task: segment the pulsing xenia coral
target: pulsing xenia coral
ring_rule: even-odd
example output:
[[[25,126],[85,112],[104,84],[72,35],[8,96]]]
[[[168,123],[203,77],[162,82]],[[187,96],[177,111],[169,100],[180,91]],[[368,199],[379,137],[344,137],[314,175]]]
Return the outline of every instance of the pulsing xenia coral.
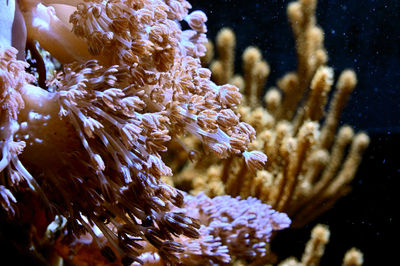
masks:
[[[233,247],[233,236],[205,235],[202,219],[186,209],[197,208],[196,204],[185,202],[183,194],[160,180],[161,176],[172,175],[171,169],[163,162],[161,154],[167,150],[166,145],[170,140],[189,133],[200,139],[204,150],[223,158],[233,155],[243,156],[249,168],[262,168],[267,157],[259,151],[247,151],[248,144],[255,139],[255,130],[248,124],[240,121],[234,109],[240,102],[240,94],[234,85],[217,85],[210,80],[211,71],[201,67],[199,58],[205,54],[206,16],[201,11],[188,12],[191,4],[182,0],[79,1],[53,0],[22,0],[17,4],[11,1],[22,18],[14,21],[26,28],[28,44],[36,41],[62,63],[62,69],[46,82],[45,88],[35,86],[33,76],[23,71],[27,64],[16,59],[18,51],[6,43],[1,45],[0,77],[1,91],[1,141],[2,157],[0,165],[3,178],[0,201],[4,209],[11,215],[18,209],[17,199],[13,194],[28,186],[39,194],[41,200],[55,213],[67,219],[65,243],[78,238],[87,231],[94,241],[110,261],[120,258],[127,264],[134,260],[140,261],[140,249],[151,244],[166,263],[177,263],[187,258],[181,235],[191,238],[199,238],[199,246],[210,245],[224,250],[225,244],[232,253],[239,251]],[[238,240],[256,247],[258,241],[260,246],[237,257],[253,258],[265,253],[262,243],[268,240],[271,231],[287,227],[290,221],[283,213],[277,218],[251,228],[253,218],[260,220],[270,211],[268,206],[258,203],[260,212],[252,212],[248,224],[238,222],[242,228],[237,233]],[[212,206],[215,202],[202,196],[201,201],[209,201],[207,215],[216,215],[218,208]],[[250,200],[233,202],[230,207],[239,209],[249,204]],[[191,29],[180,29],[184,20]],[[214,244],[209,237],[221,238]],[[188,151],[193,158],[198,151]],[[204,226],[213,226],[209,220]],[[267,232],[258,234],[255,229]],[[220,261],[229,262],[226,256]],[[39,65],[42,58],[36,57]]]

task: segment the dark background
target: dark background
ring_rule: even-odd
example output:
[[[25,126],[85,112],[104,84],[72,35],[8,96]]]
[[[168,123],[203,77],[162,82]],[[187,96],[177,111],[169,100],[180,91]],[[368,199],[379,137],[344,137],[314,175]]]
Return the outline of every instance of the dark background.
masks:
[[[371,139],[371,144],[365,153],[363,161],[353,183],[353,190],[349,195],[342,199],[329,211],[301,230],[288,230],[279,234],[274,243],[275,250],[283,259],[293,255],[300,258],[312,228],[317,223],[328,224],[331,231],[331,237],[322,260],[322,265],[340,265],[345,251],[354,246],[362,250],[365,261],[364,265],[377,265],[392,264],[399,259],[394,247],[398,247],[399,236],[394,219],[394,213],[400,211],[396,203],[395,207],[395,193],[400,193],[399,188],[394,186],[400,175],[400,164],[398,152],[400,145],[400,70],[400,1],[392,0],[388,1],[380,0],[372,1],[344,0],[340,1],[326,0],[317,4],[317,22],[325,30],[325,46],[329,55],[328,65],[333,67],[336,75],[346,68],[355,69],[359,80],[358,85],[342,115],[341,124],[351,124],[357,131],[362,130],[367,132]],[[193,8],[203,10],[209,18],[207,25],[209,30],[208,37],[214,40],[217,31],[221,28],[227,26],[233,29],[237,36],[237,52],[239,56],[248,45],[256,45],[262,49],[264,57],[271,66],[271,73],[267,86],[274,85],[276,80],[284,74],[297,68],[293,39],[286,15],[286,6],[291,1],[277,0],[260,1],[254,0],[191,0]],[[240,72],[240,57],[236,59],[237,72]]]

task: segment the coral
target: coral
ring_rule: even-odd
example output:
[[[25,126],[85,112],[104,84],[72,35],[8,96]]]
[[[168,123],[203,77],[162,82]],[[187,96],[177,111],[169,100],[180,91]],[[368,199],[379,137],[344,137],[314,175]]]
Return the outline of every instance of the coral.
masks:
[[[300,261],[295,258],[291,257],[284,260],[277,265],[281,266],[285,266],[308,265],[319,265],[321,257],[323,256],[325,247],[329,240],[330,232],[327,226],[321,225],[317,225],[312,229],[311,237],[307,244],[303,255]],[[342,265],[347,266],[355,266],[363,264],[363,255],[358,249],[352,248],[346,252],[345,256],[344,256]]]
[[[186,195],[185,200],[185,215],[198,219],[201,226],[199,230],[200,236],[198,239],[190,239],[184,236],[180,237],[177,241],[185,245],[179,261],[184,265],[206,265],[215,264],[220,265],[232,262],[232,257],[236,260],[240,259],[250,261],[254,263],[261,263],[267,261],[270,252],[268,243],[274,231],[284,229],[290,225],[290,220],[285,214],[274,211],[269,206],[262,203],[258,200],[250,197],[245,200],[238,198],[232,198],[228,196],[220,196],[212,199],[201,193],[195,196]],[[157,263],[160,261],[156,254],[148,252],[142,255],[145,263]]]
[[[229,254],[237,259],[244,259],[249,261],[262,260],[267,255],[268,247],[267,243],[274,231],[286,228],[290,225],[290,221],[286,215],[273,210],[267,205],[263,204],[257,199],[249,197],[245,200],[240,200],[240,197],[232,198],[229,196],[221,196],[211,199],[202,193],[195,196],[188,196],[186,204],[189,216],[198,218],[203,227],[199,231],[206,236],[211,235],[220,240],[223,246],[227,247]],[[193,265],[195,260],[185,263]],[[224,263],[230,262],[230,260],[225,260]]]
[[[290,221],[285,214],[273,211],[270,207],[253,198],[243,200],[226,197],[211,199],[204,195],[193,198],[162,182],[161,177],[173,175],[171,169],[164,163],[162,156],[171,140],[179,141],[180,136],[190,134],[202,142],[202,149],[188,152],[194,156],[202,151],[222,159],[233,156],[242,157],[248,170],[255,171],[263,167],[267,159],[264,153],[248,149],[249,144],[256,139],[255,130],[249,124],[240,121],[235,111],[241,100],[239,89],[231,84],[217,85],[210,80],[211,72],[201,66],[199,58],[205,54],[206,15],[199,11],[189,12],[190,4],[182,0],[161,1],[157,0],[109,1],[23,0],[9,3],[23,19],[8,18],[26,30],[26,46],[36,65],[35,77],[24,70],[30,65],[18,59],[24,53],[2,41],[0,49],[1,129],[1,169],[0,202],[9,219],[29,219],[29,215],[23,212],[23,207],[31,206],[35,214],[29,229],[33,236],[31,240],[38,250],[48,248],[53,256],[60,256],[78,265],[92,259],[101,263],[146,263],[148,250],[166,264],[184,263],[203,256],[203,263],[216,262],[229,263],[232,256],[249,260],[258,260],[268,253],[267,243],[273,231],[289,227]],[[38,45],[61,63],[61,69],[47,77],[45,62],[37,49]],[[181,24],[185,21],[190,29],[182,30]],[[25,46],[24,38],[19,46]]]
[[[9,228],[21,231],[25,238],[19,249],[51,264],[56,264],[63,260],[74,265],[125,265],[141,263],[148,265],[266,264],[278,261],[270,251],[270,241],[277,231],[288,227],[292,219],[294,227],[301,227],[332,206],[336,200],[350,191],[350,185],[370,138],[364,133],[355,134],[349,125],[338,128],[340,113],[358,80],[352,70],[343,70],[336,83],[336,90],[329,102],[329,94],[334,82],[333,69],[327,66],[328,57],[323,44],[323,31],[316,23],[315,13],[316,1],[295,1],[288,6],[288,15],[295,36],[298,61],[297,70],[284,76],[263,95],[270,68],[257,47],[249,47],[243,54],[243,75],[234,75],[235,35],[230,29],[223,29],[217,37],[216,46],[218,58],[214,59],[214,45],[206,39],[206,15],[200,11],[189,12],[190,4],[183,0],[22,0],[9,2],[0,18],[4,25],[0,32],[0,144],[1,150],[0,173],[0,220]],[[301,261],[291,257],[279,265],[317,265],[329,240],[329,229],[319,224],[314,228]],[[363,260],[361,251],[350,249],[344,258],[343,265],[361,265]]]
[[[257,47],[247,47],[242,56],[242,75],[234,74],[234,66],[236,38],[232,30],[226,28],[217,33],[215,49],[212,42],[207,43],[209,48],[203,59],[203,65],[210,65],[213,80],[218,84],[228,82],[239,87],[244,95],[238,110],[243,120],[253,126],[257,133],[257,140],[250,144],[250,149],[263,150],[269,159],[265,168],[255,173],[247,171],[243,159],[231,158],[216,163],[215,159],[206,158],[189,165],[184,159],[176,161],[175,169],[182,169],[172,180],[175,186],[183,188],[195,194],[203,190],[210,196],[225,195],[246,197],[253,196],[271,205],[277,210],[286,212],[293,221],[292,226],[300,228],[331,207],[341,197],[351,190],[350,184],[361,160],[363,151],[368,147],[369,137],[363,132],[355,134],[352,128],[346,124],[338,129],[340,114],[358,81],[353,70],[344,70],[339,76],[330,102],[329,95],[334,83],[333,69],[327,66],[328,55],[323,45],[323,31],[316,23],[315,10],[317,1],[295,1],[288,5],[287,12],[296,42],[297,61],[297,70],[285,75],[277,81],[277,85],[271,87],[263,94],[271,66],[262,58],[262,52]],[[189,138],[181,141],[191,148],[199,145],[196,140]],[[214,48],[219,58],[213,60]]]

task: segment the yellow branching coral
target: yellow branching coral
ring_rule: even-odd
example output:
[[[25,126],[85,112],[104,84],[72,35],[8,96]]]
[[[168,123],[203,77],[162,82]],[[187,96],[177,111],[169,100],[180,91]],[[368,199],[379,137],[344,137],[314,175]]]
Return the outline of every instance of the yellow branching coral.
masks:
[[[320,265],[320,260],[324,253],[325,247],[329,240],[330,232],[327,226],[321,225],[316,225],[313,229],[311,233],[311,239],[307,242],[305,250],[300,261],[292,257],[284,260],[277,265],[281,266],[289,266],[304,265]],[[344,255],[342,266],[348,266],[352,265],[354,266],[358,266],[363,264],[363,255],[358,249],[352,248]]]
[[[217,36],[216,47],[218,58],[212,61],[214,50],[212,43],[208,44],[209,49],[203,60],[203,64],[210,64],[213,79],[217,84],[226,82],[237,85],[244,94],[244,98],[238,110],[243,120],[253,126],[257,133],[257,139],[250,145],[251,149],[263,150],[269,159],[264,170],[254,173],[247,170],[243,159],[231,158],[208,168],[209,161],[205,160],[186,166],[179,174],[174,176],[175,185],[190,190],[194,193],[205,191],[211,196],[226,194],[234,196],[254,196],[282,211],[287,212],[293,220],[293,226],[301,227],[329,208],[341,197],[350,191],[349,184],[354,176],[363,152],[369,144],[369,137],[364,133],[354,133],[352,128],[346,125],[337,130],[340,114],[357,82],[355,73],[351,70],[345,70],[339,75],[332,98],[329,102],[328,97],[334,83],[334,70],[326,65],[328,57],[323,45],[323,31],[316,23],[315,13],[316,1],[296,1],[289,5],[287,11],[295,38],[298,63],[296,71],[287,74],[277,81],[277,87],[271,87],[262,95],[270,69],[269,65],[262,57],[261,51],[255,47],[248,47],[242,55],[243,67],[243,75],[234,75],[234,64],[235,34],[229,29],[222,29]],[[189,147],[198,145],[194,139],[183,140]],[[182,169],[182,165],[177,161],[176,169]],[[197,177],[192,181],[191,176]]]

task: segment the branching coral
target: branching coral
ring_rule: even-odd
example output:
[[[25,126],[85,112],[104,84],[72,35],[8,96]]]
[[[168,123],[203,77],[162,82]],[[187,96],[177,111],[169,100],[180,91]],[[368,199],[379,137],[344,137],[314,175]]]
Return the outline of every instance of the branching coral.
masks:
[[[295,37],[298,62],[296,71],[287,74],[278,81],[276,87],[268,88],[264,96],[263,92],[271,68],[262,57],[261,51],[255,47],[247,47],[242,56],[242,75],[234,75],[234,67],[236,36],[230,29],[221,29],[216,38],[216,48],[210,41],[207,45],[207,53],[202,59],[203,65],[209,65],[212,72],[212,78],[218,85],[228,82],[239,87],[244,94],[244,98],[239,108],[240,118],[253,126],[257,133],[257,140],[251,144],[250,149],[262,150],[270,157],[264,169],[253,173],[246,170],[243,158],[232,158],[216,163],[214,159],[202,158],[193,164],[188,164],[184,152],[174,152],[174,168],[180,171],[170,182],[176,186],[195,194],[204,190],[208,196],[227,195],[246,197],[253,196],[271,205],[278,210],[286,212],[293,221],[292,226],[302,227],[330,208],[340,198],[351,190],[350,184],[361,160],[362,154],[368,145],[370,138],[364,133],[355,134],[352,128],[346,125],[338,128],[340,114],[358,81],[353,70],[346,70],[341,73],[336,83],[336,89],[329,98],[334,82],[333,69],[327,66],[328,57],[323,44],[323,31],[316,23],[315,10],[317,1],[295,1],[288,6],[288,15]],[[313,235],[300,262],[290,259],[281,263],[285,265],[317,265],[323,253],[323,248],[330,237],[315,237],[329,234],[325,227],[318,227],[312,232],[326,232]],[[343,262],[346,265],[362,265],[362,254],[353,248],[347,253]],[[182,140],[188,147],[195,147],[199,145],[197,140],[190,137]],[[214,48],[219,56],[214,59]]]
[[[218,58],[213,61],[214,47],[212,43],[208,43],[208,51],[203,60],[203,64],[209,64],[212,71],[212,78],[217,84],[229,82],[241,88],[244,98],[239,110],[242,119],[254,127],[257,133],[257,140],[251,144],[251,149],[262,150],[269,156],[265,169],[254,173],[247,171],[243,159],[231,158],[209,168],[210,160],[203,160],[193,164],[188,164],[184,161],[175,160],[176,169],[183,169],[179,174],[174,176],[175,185],[196,193],[204,191],[211,196],[227,194],[234,196],[254,196],[271,205],[278,210],[286,212],[293,220],[293,226],[301,227],[329,208],[341,197],[350,191],[349,184],[354,176],[363,152],[369,144],[369,137],[364,133],[354,134],[353,129],[347,125],[340,127],[336,135],[340,115],[350,94],[356,85],[357,81],[354,71],[346,70],[341,73],[336,83],[336,88],[327,107],[329,93],[333,86],[334,80],[333,68],[326,66],[328,57],[323,45],[323,31],[316,23],[315,10],[317,1],[295,1],[288,6],[288,15],[295,37],[298,62],[296,71],[287,74],[277,81],[277,87],[271,87],[262,95],[271,68],[262,57],[261,51],[255,47],[248,47],[242,55],[243,67],[243,75],[234,75],[234,62],[235,36],[231,29],[222,29],[217,36],[216,47]],[[183,141],[189,146],[197,147],[197,141],[189,138]]]
[[[218,261],[226,263],[230,261],[230,253],[238,258],[257,259],[264,256],[267,250],[264,246],[273,231],[287,227],[290,222],[286,215],[272,211],[269,207],[254,199],[210,199],[204,195],[194,199],[185,199],[182,193],[161,181],[160,177],[172,175],[171,169],[164,163],[161,156],[170,140],[186,134],[191,134],[201,141],[204,151],[224,159],[236,154],[242,157],[249,170],[262,169],[267,157],[261,152],[248,150],[248,144],[256,139],[255,130],[248,124],[240,121],[235,109],[242,99],[238,88],[232,85],[217,85],[210,80],[211,72],[201,66],[199,57],[205,54],[206,15],[199,11],[188,13],[191,4],[182,0],[90,1],[40,0],[24,0],[15,5],[15,10],[23,15],[20,28],[26,27],[28,44],[36,41],[62,63],[62,69],[42,87],[32,85],[35,79],[24,71],[28,64],[17,59],[18,51],[6,43],[1,43],[0,52],[1,118],[1,170],[0,201],[3,209],[11,215],[19,211],[19,199],[13,195],[28,189],[35,191],[39,197],[31,199],[48,212],[43,218],[45,226],[55,218],[66,217],[56,249],[59,254],[73,260],[74,254],[83,258],[82,253],[67,250],[79,247],[84,254],[93,249],[112,262],[119,260],[124,264],[146,260],[142,255],[151,250],[166,263],[182,263],[204,255],[204,262]],[[219,214],[227,215],[226,220],[214,221]],[[190,30],[181,30],[183,19],[188,25]],[[223,204],[232,209],[220,212]],[[243,217],[236,216],[237,209],[243,211]],[[199,151],[188,151],[193,157]],[[35,45],[27,45],[33,50]]]
[[[280,266],[285,266],[308,265],[319,265],[321,257],[323,256],[325,247],[329,240],[330,235],[330,231],[326,226],[322,225],[318,225],[313,228],[310,239],[307,243],[304,253],[300,261],[293,257],[286,259],[278,264]],[[363,261],[363,254],[358,250],[354,248],[347,251],[343,259],[343,266],[355,266],[362,265]]]

